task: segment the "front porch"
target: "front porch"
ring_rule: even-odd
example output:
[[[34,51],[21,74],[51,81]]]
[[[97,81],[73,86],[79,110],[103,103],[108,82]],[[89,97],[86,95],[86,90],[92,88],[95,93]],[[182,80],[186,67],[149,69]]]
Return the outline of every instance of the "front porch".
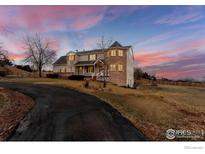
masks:
[[[77,66],[76,69],[77,72],[75,73],[78,75],[90,76],[94,76],[95,74],[99,72],[99,68],[95,66]]]
[[[75,74],[78,75],[83,75],[89,77],[93,78],[91,79],[96,79],[100,76],[103,76],[104,72],[103,74],[104,68],[104,62],[101,60],[99,59],[95,61],[83,61],[79,62],[76,64],[75,65]]]

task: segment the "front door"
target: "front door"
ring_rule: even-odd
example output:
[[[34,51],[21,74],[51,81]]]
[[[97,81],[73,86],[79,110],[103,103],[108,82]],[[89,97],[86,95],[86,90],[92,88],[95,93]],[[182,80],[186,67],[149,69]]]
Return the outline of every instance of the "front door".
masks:
[[[81,66],[79,67],[78,68],[78,73],[79,75],[83,75],[83,67]]]

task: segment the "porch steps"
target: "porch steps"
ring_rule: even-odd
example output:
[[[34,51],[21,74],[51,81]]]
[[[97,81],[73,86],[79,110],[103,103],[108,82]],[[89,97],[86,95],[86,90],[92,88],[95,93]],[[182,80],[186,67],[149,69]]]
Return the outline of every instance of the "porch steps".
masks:
[[[109,75],[104,76],[104,74],[102,70],[101,72],[97,73],[96,76],[96,80],[99,81],[104,81],[104,77],[106,81],[109,81],[110,79]]]

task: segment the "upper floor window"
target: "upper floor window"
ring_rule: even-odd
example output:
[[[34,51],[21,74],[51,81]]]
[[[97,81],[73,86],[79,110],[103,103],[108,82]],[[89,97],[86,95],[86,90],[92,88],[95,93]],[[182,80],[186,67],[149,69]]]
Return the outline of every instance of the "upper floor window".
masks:
[[[69,55],[69,59],[68,57],[69,61],[74,61],[75,59],[75,55]]]
[[[123,71],[123,65],[122,64],[118,64],[118,71]]]
[[[116,50],[111,50],[111,56],[116,56]]]
[[[118,50],[118,56],[123,56],[123,50]]]
[[[111,64],[110,67],[111,72],[112,71],[116,71],[116,65],[115,64]]]
[[[96,55],[94,54],[90,55],[89,56],[89,60],[96,60]]]

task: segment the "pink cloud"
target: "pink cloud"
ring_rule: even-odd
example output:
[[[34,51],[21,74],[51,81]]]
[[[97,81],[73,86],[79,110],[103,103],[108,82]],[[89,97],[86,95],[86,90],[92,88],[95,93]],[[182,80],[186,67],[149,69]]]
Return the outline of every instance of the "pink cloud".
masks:
[[[25,28],[30,31],[38,31],[43,32],[41,31],[63,30],[82,30],[90,28],[94,26],[99,23],[102,19],[104,13],[107,8],[106,6],[51,6],[20,6],[17,8],[15,13],[11,12],[13,11],[13,7],[5,7],[5,6],[0,9],[4,9],[1,11],[3,15],[0,15],[0,26],[3,25],[14,25],[20,29]],[[12,14],[13,13],[9,18],[7,14]]]
[[[148,66],[151,65],[155,65],[161,63],[159,64],[164,63],[165,63],[169,61],[175,60],[178,58],[174,57],[154,57],[156,58],[148,59],[141,60],[137,59],[134,59],[138,61],[138,65],[142,67]]]
[[[133,57],[137,60],[151,59],[154,58],[159,57],[170,54],[170,52],[153,52],[155,53],[151,53],[140,55],[136,55]],[[134,51],[137,53],[138,53],[138,51]]]
[[[156,76],[161,77],[172,79],[178,79],[182,78],[180,79],[187,78],[196,78],[198,76],[203,76],[204,74],[205,68],[194,68],[196,69],[182,70],[175,70],[165,71],[161,71],[156,73]]]
[[[168,44],[166,48],[169,50],[156,51],[152,51],[147,53],[147,51],[135,51],[136,55],[134,57],[136,61],[138,66],[144,67],[153,65],[157,65],[169,62],[175,60],[179,60],[186,59],[186,57],[183,57],[179,55],[183,53],[192,54],[190,51],[196,51],[200,49],[205,47],[205,39],[204,38],[195,40],[187,41],[186,41],[182,43]],[[143,54],[138,54],[141,53]],[[171,49],[172,48],[174,49]]]
[[[126,14],[124,14],[124,6],[123,8],[119,6],[114,7],[106,6],[68,6],[63,6],[0,6],[0,25],[11,25],[18,29],[27,29],[27,31],[36,31],[40,32],[58,30],[58,31],[62,30],[79,31],[91,28],[100,23],[107,14],[108,12],[110,19],[114,19]],[[127,7],[127,14],[131,13],[134,11],[145,7]]]
[[[23,53],[19,53],[9,52],[9,55],[8,55],[10,59],[17,61],[22,60],[27,56]]]
[[[156,51],[153,53],[148,53],[140,55],[135,55],[134,58],[139,66],[143,67],[151,65],[155,65],[161,63],[165,63],[172,60],[176,60],[176,57],[173,57],[172,54],[174,52],[162,51]],[[138,51],[135,51],[135,53],[138,53]]]
[[[91,16],[84,18],[76,20],[72,25],[72,28],[78,31],[90,28],[96,25],[102,20],[103,16],[104,15],[99,15],[95,16]]]

